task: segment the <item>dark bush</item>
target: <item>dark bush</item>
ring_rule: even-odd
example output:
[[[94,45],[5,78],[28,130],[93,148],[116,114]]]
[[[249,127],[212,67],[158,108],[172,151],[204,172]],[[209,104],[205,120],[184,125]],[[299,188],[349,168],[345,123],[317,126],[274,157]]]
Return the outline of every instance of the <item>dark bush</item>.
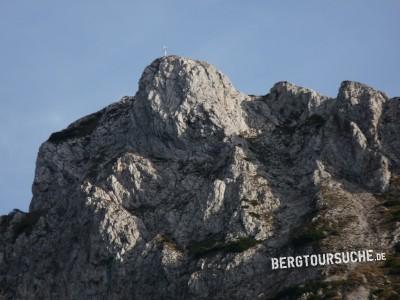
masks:
[[[226,243],[222,240],[209,239],[191,244],[188,248],[190,254],[196,257],[201,257],[209,255],[218,252],[232,253],[233,252],[242,252],[256,245],[261,242],[251,237],[245,237],[247,238],[242,238],[236,241]]]

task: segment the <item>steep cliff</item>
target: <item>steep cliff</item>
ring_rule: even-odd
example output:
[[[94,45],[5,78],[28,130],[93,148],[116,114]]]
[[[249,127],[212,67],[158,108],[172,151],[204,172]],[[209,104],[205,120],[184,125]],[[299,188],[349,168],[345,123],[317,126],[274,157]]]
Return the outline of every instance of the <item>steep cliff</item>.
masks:
[[[17,210],[0,218],[0,299],[315,299],[320,296],[329,299],[386,299],[399,296],[400,252],[399,234],[400,206],[400,101],[360,83],[344,81],[336,98],[330,98],[287,82],[278,82],[266,96],[247,96],[234,88],[227,77],[207,63],[175,56],[167,56],[156,60],[146,68],[140,80],[138,92],[75,122],[62,131],[54,133],[40,146],[33,185],[33,197],[28,214]],[[389,258],[386,262],[313,267],[282,270],[271,270],[271,257],[350,250],[372,249],[386,253]]]

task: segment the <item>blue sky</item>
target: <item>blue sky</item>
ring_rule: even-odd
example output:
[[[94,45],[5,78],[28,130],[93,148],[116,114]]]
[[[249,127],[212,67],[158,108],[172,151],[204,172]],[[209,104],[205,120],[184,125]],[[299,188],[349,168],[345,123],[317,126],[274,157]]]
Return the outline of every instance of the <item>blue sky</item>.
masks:
[[[285,80],[311,88],[329,96],[335,96],[340,82],[344,80],[361,81],[386,92],[390,96],[400,96],[400,0],[312,0],[238,1],[232,0],[172,1],[116,1],[94,0],[90,1],[18,0],[12,1],[2,0],[0,4],[0,154],[0,215],[16,208],[27,210],[31,197],[31,187],[38,147],[53,132],[63,128],[76,119],[101,108],[125,95],[133,95],[137,88],[137,82],[145,66],[162,54],[162,46],[167,45],[170,53],[208,61],[227,74],[238,89],[249,94],[266,94],[275,82]]]

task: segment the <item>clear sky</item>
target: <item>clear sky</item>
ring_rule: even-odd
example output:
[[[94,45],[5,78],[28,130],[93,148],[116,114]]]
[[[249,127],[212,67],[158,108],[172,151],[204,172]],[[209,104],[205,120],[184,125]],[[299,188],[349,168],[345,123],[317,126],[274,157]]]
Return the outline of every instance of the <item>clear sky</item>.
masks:
[[[31,187],[38,148],[52,132],[60,130],[76,119],[101,108],[125,95],[133,95],[137,88],[137,82],[145,66],[162,54],[162,46],[167,45],[170,53],[208,61],[227,74],[238,89],[249,94],[266,94],[275,82],[285,80],[314,89],[326,95],[335,97],[341,80],[361,81],[386,92],[390,96],[400,96],[400,0],[262,0],[242,1],[229,0],[173,1],[73,0],[65,1],[43,0],[0,0],[0,215],[16,208],[27,210],[31,197]]]

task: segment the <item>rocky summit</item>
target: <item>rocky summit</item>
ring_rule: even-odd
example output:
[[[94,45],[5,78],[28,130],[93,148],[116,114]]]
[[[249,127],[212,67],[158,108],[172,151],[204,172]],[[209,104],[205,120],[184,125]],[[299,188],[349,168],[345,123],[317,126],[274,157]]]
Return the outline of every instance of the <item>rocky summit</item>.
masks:
[[[52,134],[41,146],[37,157],[32,199],[28,213],[16,210],[0,218],[0,299],[306,299],[400,299],[400,101],[361,83],[344,80],[336,98],[325,97],[312,90],[284,82],[276,83],[266,96],[245,95],[234,87],[226,76],[207,63],[177,56],[167,56],[155,60],[143,71],[136,96],[127,96],[97,112],[76,121],[63,130]],[[386,253],[386,261],[313,266],[274,270],[271,266],[271,258],[317,253],[328,253],[366,249]]]

